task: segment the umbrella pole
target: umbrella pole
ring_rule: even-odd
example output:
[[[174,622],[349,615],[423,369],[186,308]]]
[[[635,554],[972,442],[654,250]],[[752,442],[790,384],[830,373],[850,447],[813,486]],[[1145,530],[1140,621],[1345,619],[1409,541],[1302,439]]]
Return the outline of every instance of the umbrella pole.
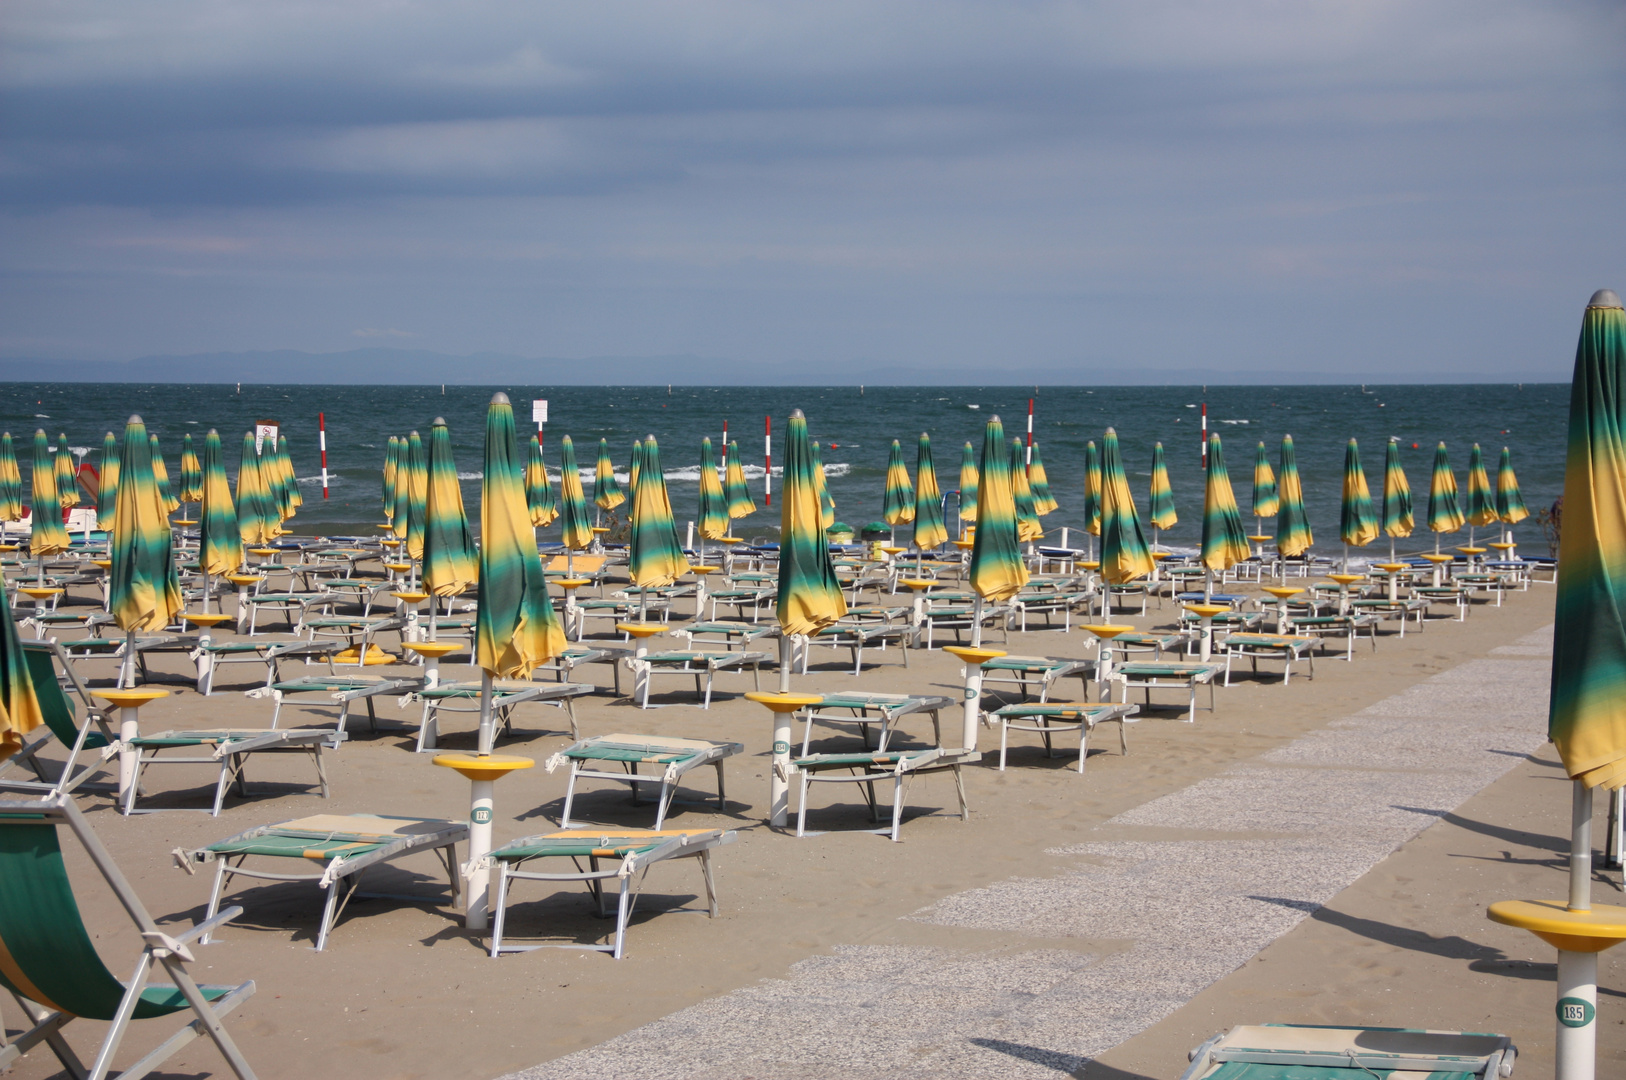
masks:
[[[1349,545],[1346,542],[1343,546],[1343,550],[1341,568],[1341,573],[1348,574],[1348,549]]]
[[[120,690],[133,686],[134,635],[132,631],[127,631],[125,645],[125,654],[121,661],[117,685]]]
[[[210,581],[210,575],[206,570],[203,575],[203,589],[202,610],[206,615],[209,611]]]
[[[983,599],[979,593],[973,600],[973,622],[971,632],[971,648],[981,648],[982,630]]]
[[[482,671],[478,739],[478,753],[483,756],[491,755],[494,737],[492,714],[493,710],[493,677],[489,671]]]
[[[1213,577],[1212,568],[1205,568],[1204,604],[1210,604],[1212,596],[1212,585]]]

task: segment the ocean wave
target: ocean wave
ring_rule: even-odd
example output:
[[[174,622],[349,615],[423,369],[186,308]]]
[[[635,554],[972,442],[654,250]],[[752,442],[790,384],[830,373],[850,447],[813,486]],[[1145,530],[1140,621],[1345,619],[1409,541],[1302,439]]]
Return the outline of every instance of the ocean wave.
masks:
[[[302,485],[307,485],[320,486],[323,480],[319,474],[314,476],[297,477],[297,482]],[[337,486],[343,483],[342,478],[330,472],[328,480],[329,487]]]
[[[458,472],[456,475],[457,479],[466,481],[483,479],[483,472]]]

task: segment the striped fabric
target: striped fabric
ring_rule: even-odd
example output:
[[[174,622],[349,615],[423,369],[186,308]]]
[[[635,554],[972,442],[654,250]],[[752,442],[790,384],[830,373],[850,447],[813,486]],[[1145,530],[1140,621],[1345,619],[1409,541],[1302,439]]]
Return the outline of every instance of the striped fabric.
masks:
[[[886,471],[882,519],[893,527],[913,521],[915,513],[915,492],[904,459],[900,441],[894,439],[891,444],[888,466]]]
[[[563,545],[574,550],[584,550],[593,542],[592,527],[571,437],[567,435],[561,439],[561,477],[559,495],[559,516]]]
[[[750,495],[738,446],[737,441],[730,441],[728,448],[726,473],[724,485],[728,514],[731,519],[739,519],[754,513],[757,508]]]
[[[23,512],[22,482],[12,437],[8,431],[0,435],[0,521],[16,521],[21,519]]]
[[[979,479],[975,447],[968,441],[963,446],[959,477],[960,497],[959,518],[964,523],[976,524],[978,513],[978,499]]]
[[[702,537],[711,540],[719,540],[729,534],[728,508],[721,479],[718,472],[711,440],[706,436],[702,441],[701,449],[698,504],[696,526]]]
[[[1060,505],[1052,493],[1038,443],[1034,442],[1031,448],[1031,458],[1027,470],[1029,484],[1034,500],[1034,511],[1038,516],[1043,517],[1056,510]]]
[[[821,510],[821,528],[827,530],[836,523],[835,502],[829,490],[822,460],[820,444],[816,441],[810,441],[809,445],[813,466],[813,479]]]
[[[1360,459],[1357,440],[1351,438],[1346,446],[1340,520],[1340,539],[1344,544],[1359,547],[1369,544],[1379,535],[1379,527],[1366,477]]]
[[[458,596],[475,583],[478,572],[478,556],[467,519],[447,424],[437,416],[431,428],[428,453],[424,543],[423,547],[422,580],[425,590],[436,597]]]
[[[1101,536],[1101,509],[1102,475],[1099,454],[1096,443],[1091,439],[1086,445],[1085,468],[1084,509],[1085,529],[1090,535]]]
[[[801,410],[794,410],[788,419],[785,442],[785,456],[780,497],[781,511],[780,561],[776,604],[778,621],[784,634],[810,636],[833,624],[847,613],[847,606],[833,568],[825,535],[815,471],[813,450],[808,438],[806,418]]]
[[[55,462],[58,501],[61,508],[66,509],[78,506],[81,502],[77,483],[75,463],[72,451],[68,448],[66,434],[59,434]]]
[[[1139,520],[1132,493],[1122,463],[1119,439],[1115,429],[1108,428],[1103,437],[1101,461],[1101,527],[1102,545],[1100,573],[1108,584],[1125,584],[1150,574],[1154,566]]]
[[[428,471],[426,449],[417,431],[411,431],[407,438],[406,454],[407,476],[407,528],[405,538],[405,550],[409,560],[421,560],[427,520]]]
[[[1275,517],[1279,511],[1279,500],[1276,477],[1269,463],[1265,443],[1261,440],[1257,446],[1253,480],[1252,508],[1255,517]]]
[[[593,502],[602,510],[609,511],[626,502],[626,495],[622,492],[616,479],[608,448],[607,439],[601,438],[599,445],[595,473]],[[635,484],[637,479],[633,476],[629,481]]]
[[[396,477],[399,464],[401,441],[399,437],[392,435],[388,440],[382,476],[382,504],[386,523],[393,524],[396,508]]]
[[[31,503],[32,533],[30,541],[30,554],[35,557],[56,555],[69,550],[71,542],[63,522],[56,481],[56,467],[46,434],[43,430],[37,430],[34,439],[31,476]]]
[[[1410,537],[1415,525],[1412,498],[1408,480],[1401,465],[1400,446],[1398,440],[1391,438],[1388,444],[1384,480],[1383,495],[1382,530],[1384,534],[1393,538]]]
[[[639,478],[633,492],[632,532],[629,547],[629,573],[632,585],[639,588],[664,588],[671,585],[690,568],[678,536],[655,437],[651,435],[641,442]]]
[[[1001,420],[995,415],[987,422],[979,461],[978,524],[974,538],[969,569],[969,583],[974,591],[986,600],[1001,602],[1014,596],[1030,577],[1020,554],[1017,517],[1011,470],[1011,454],[1004,438]]]
[[[1221,438],[1216,434],[1211,434],[1208,441],[1202,538],[1199,561],[1207,569],[1222,572],[1248,558],[1250,551],[1239,508],[1223,457]]]
[[[1501,451],[1496,488],[1496,509],[1499,520],[1510,525],[1518,523],[1529,516],[1529,512],[1523,500],[1518,481],[1511,464],[1510,450],[1506,446]]]
[[[1013,501],[1016,512],[1019,543],[1026,543],[1038,540],[1043,536],[1042,526],[1034,509],[1034,502],[1025,465],[1025,447],[1021,438],[1012,438],[1011,443],[1011,476]]]
[[[39,726],[44,720],[13,617],[4,590],[0,588],[0,762],[22,748],[24,736]]]
[[[920,551],[934,550],[947,541],[948,537],[943,510],[943,499],[937,478],[928,434],[923,432],[918,438],[915,486],[915,504],[913,544]]]
[[[527,461],[524,474],[524,485],[528,511],[533,526],[539,528],[549,526],[559,515],[558,501],[554,493],[546,467],[539,433],[533,434],[527,441]]]
[[[1467,496],[1466,519],[1470,525],[1480,527],[1496,522],[1498,518],[1495,501],[1495,495],[1490,483],[1479,444],[1474,443],[1471,450],[1467,484]]]
[[[1168,473],[1163,444],[1157,441],[1154,445],[1149,495],[1148,520],[1155,529],[1166,530],[1179,523]]]
[[[118,498],[109,539],[110,571],[109,609],[119,627],[127,632],[157,632],[170,624],[183,604],[173,552],[173,535],[153,471],[152,442],[139,415],[130,417],[122,444]]]
[[[1431,478],[1427,519],[1428,528],[1437,534],[1458,531],[1465,523],[1465,518],[1460,508],[1456,478],[1451,467],[1445,443],[1441,442],[1437,447]]]
[[[1296,455],[1291,435],[1284,435],[1281,446],[1278,479],[1278,495],[1279,503],[1276,540],[1279,552],[1286,557],[1298,556],[1313,546],[1314,540],[1304,503],[1302,485],[1296,462]]]
[[[262,475],[260,455],[256,452],[254,433],[249,432],[244,435],[236,488],[236,505],[240,539],[246,545],[260,546],[273,540],[277,534],[277,517]]]
[[[236,572],[243,564],[243,544],[237,513],[224,467],[222,442],[217,430],[211,429],[205,438],[201,470],[199,527],[200,531],[199,564],[205,574],[222,575]]]
[[[167,470],[156,435],[149,435],[151,467],[161,504],[166,515],[174,512],[179,506],[179,500],[174,497],[169,483]]]
[[[180,482],[177,497],[184,503],[195,503],[201,501],[202,489],[202,472],[198,456],[193,443],[192,436],[188,433],[183,438],[181,457]]]

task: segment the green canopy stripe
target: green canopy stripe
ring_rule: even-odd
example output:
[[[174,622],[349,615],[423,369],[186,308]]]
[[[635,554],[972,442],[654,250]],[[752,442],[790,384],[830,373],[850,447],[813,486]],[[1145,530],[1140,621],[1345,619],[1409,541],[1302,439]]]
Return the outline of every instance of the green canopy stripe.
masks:
[[[263,545],[276,537],[276,516],[270,504],[270,497],[262,475],[260,457],[256,451],[254,434],[250,431],[244,435],[237,478],[236,495],[238,524],[241,542],[250,545]]]
[[[1431,477],[1427,521],[1429,529],[1436,533],[1455,532],[1465,524],[1465,518],[1458,503],[1458,489],[1455,476],[1451,467],[1445,443],[1441,441],[1437,448]]]
[[[58,437],[55,465],[59,507],[66,509],[78,506],[80,502],[73,454],[68,448],[66,435],[61,433]]]
[[[882,519],[891,527],[912,522],[915,514],[915,492],[904,459],[900,441],[895,439],[891,443],[889,460],[885,477]]]
[[[725,487],[728,514],[731,519],[743,518],[754,512],[757,508],[749,492],[737,441],[730,441],[727,450],[727,457]]]
[[[405,552],[410,560],[421,560],[427,521],[428,473],[427,454],[418,431],[411,431],[407,439],[407,528],[405,538]]]
[[[0,435],[0,521],[17,521],[23,517],[23,499],[21,475],[11,434],[6,432]],[[118,453],[115,445],[114,454]]]
[[[1412,496],[1408,480],[1402,466],[1399,440],[1391,438],[1387,446],[1383,491],[1382,531],[1386,535],[1397,539],[1410,536],[1415,526]]]
[[[633,490],[633,517],[629,551],[629,572],[632,584],[639,588],[666,588],[690,570],[677,533],[655,436],[651,435],[642,442],[639,477]]]
[[[1494,494],[1489,481],[1480,446],[1476,442],[1471,450],[1467,484],[1467,502],[1466,519],[1470,525],[1481,527],[1498,521]]]
[[[37,430],[34,439],[31,482],[31,523],[30,554],[36,557],[55,555],[69,550],[71,541],[62,519],[61,506],[57,490],[56,467],[46,434],[43,430]]]
[[[22,748],[22,737],[39,726],[45,719],[31,675],[27,657],[22,648],[16,626],[4,590],[0,588],[0,762]]]
[[[1511,464],[1510,450],[1507,446],[1501,450],[1496,489],[1496,511],[1498,519],[1507,525],[1516,524],[1529,516],[1529,512],[1523,500],[1518,481]]]
[[[825,471],[823,467],[820,444],[816,441],[810,441],[809,445],[813,466],[813,480],[821,511],[821,528],[827,531],[835,522],[835,502],[829,490]]]
[[[1351,438],[1346,446],[1340,520],[1340,538],[1343,543],[1358,547],[1371,543],[1380,533],[1369,488],[1360,459],[1357,441]]]
[[[156,435],[149,436],[151,467],[161,504],[167,516],[179,507],[179,500],[174,497],[169,484],[167,470]]]
[[[560,521],[563,545],[574,550],[584,550],[593,542],[592,526],[571,436],[566,435],[561,439],[561,473],[559,499]]]
[[[182,502],[192,503],[201,501],[202,487],[202,472],[198,456],[190,433],[183,436],[181,459],[180,488],[178,496]]]
[[[397,462],[392,478],[391,526],[394,537],[398,540],[404,541],[408,531],[408,521],[410,510],[410,467],[408,441],[405,437],[398,437]]]
[[[1150,574],[1155,568],[1141,526],[1131,490],[1123,467],[1118,436],[1114,428],[1107,428],[1103,438],[1101,460],[1101,526],[1102,546],[1100,572],[1107,584],[1126,584]]]
[[[396,475],[398,470],[401,441],[398,436],[391,435],[388,440],[382,476],[382,504],[386,522],[392,524],[395,516],[396,492]]]
[[[1153,527],[1160,530],[1166,530],[1179,523],[1168,473],[1163,444],[1158,442],[1154,444],[1148,508],[1148,520]]]
[[[974,537],[968,577],[972,589],[984,599],[1001,602],[1014,596],[1030,577],[1020,554],[1017,516],[1011,471],[1011,454],[1005,442],[1000,417],[994,416],[987,422],[979,461],[978,524]]]
[[[719,540],[729,534],[728,507],[721,478],[718,472],[711,440],[707,437],[702,439],[699,478],[699,495],[696,526],[702,537],[711,540]]]
[[[1083,507],[1086,532],[1092,535],[1101,535],[1101,507],[1102,477],[1100,459],[1096,443],[1092,440],[1086,444],[1084,502]]]
[[[224,467],[222,442],[217,431],[212,428],[205,438],[203,460],[201,470],[199,527],[200,531],[199,564],[204,574],[223,575],[235,572],[243,564],[243,543],[237,515]]]
[[[1216,434],[1211,434],[1208,441],[1202,537],[1199,560],[1205,568],[1223,572],[1251,555],[1240,511],[1223,457],[1221,438]]]
[[[1252,504],[1254,517],[1275,517],[1279,511],[1279,500],[1276,477],[1269,463],[1265,443],[1261,441],[1257,444],[1256,459],[1253,477],[1253,487]]]
[[[1016,512],[1019,543],[1026,543],[1038,540],[1043,536],[1042,526],[1035,511],[1033,498],[1025,466],[1025,453],[1023,441],[1018,437],[1011,440],[1011,472],[1013,500]]]
[[[539,434],[533,434],[527,441],[527,460],[524,476],[524,482],[527,505],[532,525],[539,528],[549,526],[559,515],[558,502],[552,488],[546,466]]]
[[[601,438],[599,445],[595,473],[593,502],[602,510],[609,511],[625,502],[627,497],[621,490],[616,479],[608,448],[607,439]]]
[[[435,596],[446,597],[459,595],[475,583],[478,573],[478,554],[470,531],[447,423],[437,417],[431,427],[430,435],[422,573],[422,581],[426,591]]]
[[[1290,435],[1284,435],[1281,446],[1278,483],[1277,546],[1283,556],[1294,557],[1307,551],[1314,543],[1313,534],[1308,520],[1293,442]]]
[[[832,564],[825,535],[814,464],[814,453],[807,434],[807,422],[800,409],[792,412],[787,423],[780,503],[781,507],[780,559],[776,605],[778,621],[784,634],[810,636],[836,622],[847,613],[847,606]]]
[[[1049,485],[1047,473],[1041,457],[1039,445],[1036,441],[1031,447],[1031,459],[1028,464],[1027,475],[1034,502],[1034,512],[1041,517],[1048,515],[1059,507],[1059,503],[1054,497]]]
[[[963,446],[959,477],[960,495],[959,519],[963,523],[976,523],[978,515],[978,500],[979,478],[975,447],[968,441]]]
[[[943,499],[936,475],[929,436],[922,432],[917,442],[913,544],[920,551],[934,550],[948,540],[943,510]]]
[[[173,550],[173,535],[153,472],[152,443],[139,416],[132,416],[127,424],[122,449],[118,498],[109,538],[110,570],[109,608],[118,626],[127,632],[158,631],[169,625],[183,605]]]

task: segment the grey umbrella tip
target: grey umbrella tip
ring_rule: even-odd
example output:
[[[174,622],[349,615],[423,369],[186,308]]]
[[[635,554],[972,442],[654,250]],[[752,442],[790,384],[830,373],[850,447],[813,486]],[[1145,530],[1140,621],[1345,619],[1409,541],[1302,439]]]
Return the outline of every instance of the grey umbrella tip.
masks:
[[[442,427],[447,426],[443,417],[437,417],[433,421],[432,426],[437,426]]]
[[[419,437],[419,433],[415,428],[409,432],[408,438]]]
[[[218,436],[218,431],[214,428],[210,428],[206,435],[211,435]]]
[[[1114,427],[1110,427],[1106,429],[1106,434],[1113,435],[1117,435]]]
[[[1589,301],[1588,307],[1597,308],[1622,308],[1622,303],[1617,293],[1609,289],[1600,289],[1595,292]]]
[[[1000,417],[996,414],[990,418],[989,423],[992,424],[1001,424],[1002,422]]]
[[[132,414],[126,424],[138,425],[144,423],[141,417],[137,414]]]
[[[790,419],[801,419],[805,420],[805,415],[802,410],[798,408],[799,409],[793,409],[790,414]]]
[[[499,404],[506,405],[510,405],[510,400],[505,392],[497,392],[493,397],[490,403],[494,405]]]
[[[651,443],[657,442],[655,437],[652,433],[647,435],[645,441]]]

